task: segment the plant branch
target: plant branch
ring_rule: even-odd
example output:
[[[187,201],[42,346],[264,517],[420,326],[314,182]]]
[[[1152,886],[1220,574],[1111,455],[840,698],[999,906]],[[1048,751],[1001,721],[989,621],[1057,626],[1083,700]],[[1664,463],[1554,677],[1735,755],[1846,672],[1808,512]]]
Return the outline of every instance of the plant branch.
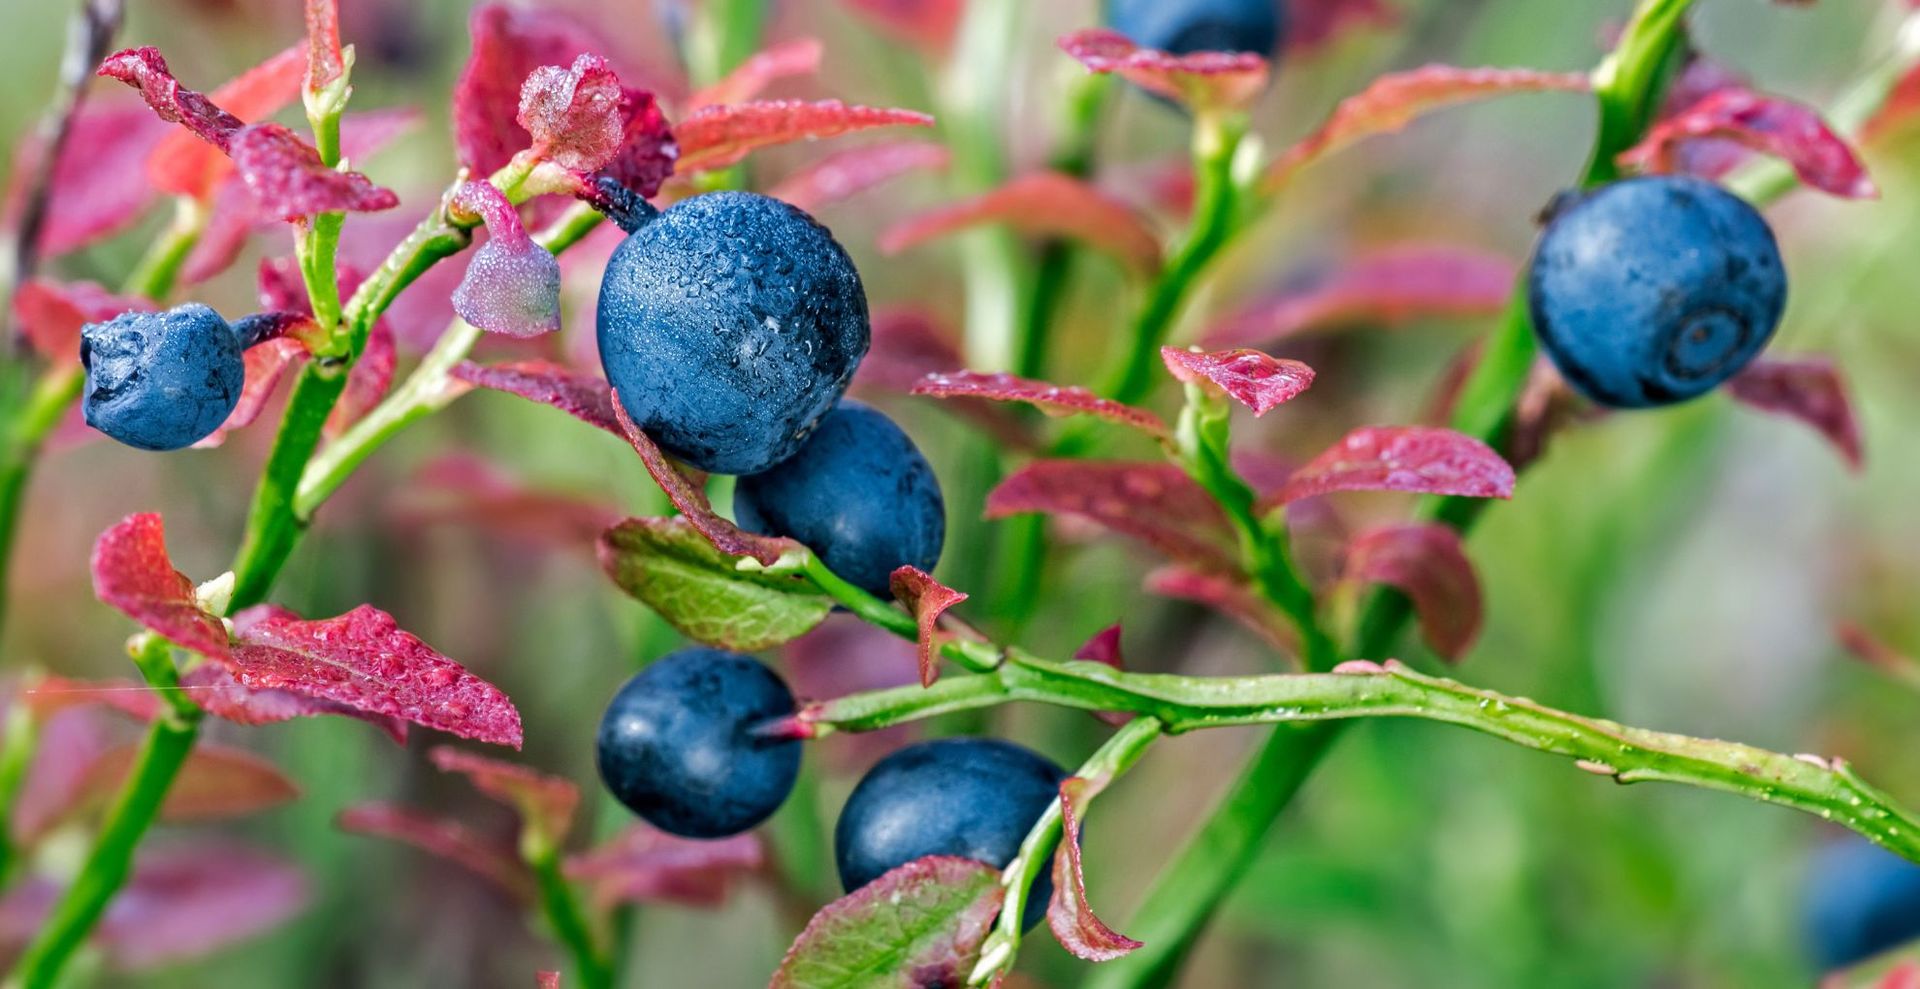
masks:
[[[523,849],[523,857],[535,877],[542,913],[558,939],[566,948],[572,958],[574,973],[583,989],[612,989],[616,975],[610,958],[600,947],[574,888],[562,874],[560,849],[552,839],[543,836]]]

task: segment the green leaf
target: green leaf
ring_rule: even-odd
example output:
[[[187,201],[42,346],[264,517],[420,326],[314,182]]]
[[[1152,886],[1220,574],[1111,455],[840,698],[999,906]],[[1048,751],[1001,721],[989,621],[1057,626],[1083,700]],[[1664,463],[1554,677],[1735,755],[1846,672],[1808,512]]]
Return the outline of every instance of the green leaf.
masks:
[[[914,989],[925,985],[964,985],[1005,896],[998,870],[983,863],[957,857],[931,856],[905,864],[820,910],[793,943],[768,989]]]
[[[603,533],[597,546],[602,567],[618,586],[659,613],[672,626],[694,640],[717,647],[741,651],[759,650],[786,642],[816,627],[830,612],[833,602],[804,578],[737,569],[737,559],[720,552],[683,517],[627,519]]]

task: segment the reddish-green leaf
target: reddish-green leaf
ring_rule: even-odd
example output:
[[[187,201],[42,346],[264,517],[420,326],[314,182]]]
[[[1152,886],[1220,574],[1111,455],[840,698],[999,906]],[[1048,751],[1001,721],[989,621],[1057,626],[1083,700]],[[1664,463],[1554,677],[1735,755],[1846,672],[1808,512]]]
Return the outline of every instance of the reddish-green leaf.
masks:
[[[472,385],[510,393],[563,411],[577,419],[618,436],[623,436],[615,413],[611,386],[601,377],[582,373],[552,362],[534,360],[485,365],[465,361],[453,368],[452,377]]]
[[[820,910],[794,942],[770,983],[770,989],[913,989],[964,984],[1005,896],[996,868],[964,858],[932,856],[904,864]]]
[[[1003,373],[986,373],[970,371],[929,374],[912,388],[912,394],[941,398],[972,398],[1029,404],[1052,416],[1060,417],[1085,414],[1139,430],[1163,442],[1171,442],[1172,434],[1165,422],[1152,412],[1101,397],[1082,387],[1057,385]]]
[[[751,100],[762,93],[770,84],[782,78],[814,74],[819,69],[824,47],[818,39],[803,37],[777,43],[753,55],[716,83],[695,92],[687,101],[687,109],[696,109],[710,105],[739,103]]]
[[[1281,489],[1262,501],[1262,509],[1317,495],[1345,491],[1394,491],[1482,498],[1511,498],[1515,479],[1512,467],[1485,443],[1452,430],[1429,427],[1363,427],[1356,430],[1300,468]]]
[[[1077,517],[1146,543],[1174,559],[1208,571],[1231,572],[1237,568],[1237,551],[1233,533],[1217,502],[1180,469],[1170,464],[1065,460],[1041,460],[1026,465],[1002,481],[987,497],[985,514],[989,520],[1033,512]]]
[[[918,628],[919,675],[922,686],[930,686],[938,676],[938,655],[942,637],[939,627],[940,616],[948,609],[967,599],[969,595],[945,586],[923,571],[911,566],[901,566],[890,575],[890,591],[915,617]]]
[[[339,24],[338,0],[305,0],[304,8],[307,36],[307,68],[305,82],[308,93],[321,93],[345,72]]]
[[[43,278],[33,278],[17,287],[12,301],[13,315],[22,333],[38,352],[51,363],[70,365],[78,362],[81,329],[87,323],[105,321],[124,311],[154,309],[154,304],[148,300],[116,295],[92,282],[59,282]]]
[[[1280,652],[1292,654],[1298,647],[1298,640],[1290,621],[1246,582],[1242,577],[1198,571],[1182,567],[1165,567],[1148,574],[1146,585],[1148,592],[1164,597],[1198,603],[1232,619]]]
[[[239,682],[229,670],[218,664],[208,662],[181,675],[182,688],[191,691],[192,700],[212,715],[238,724],[254,726],[282,722],[298,717],[340,715],[367,721],[398,744],[406,744],[407,723],[393,717],[365,712],[335,702],[274,689],[253,689]],[[243,613],[235,623],[250,620],[253,616]]]
[[[729,557],[752,557],[763,565],[770,566],[789,553],[799,550],[799,544],[790,539],[770,537],[746,532],[713,511],[703,488],[695,485],[631,419],[615,395],[613,407],[616,422],[654,480],[686,519],[717,551]]]
[[[1314,380],[1314,370],[1299,361],[1274,358],[1260,351],[1247,349],[1208,352],[1163,346],[1160,353],[1169,371],[1182,382],[1208,381],[1260,416],[1304,392]]]
[[[229,650],[227,632],[220,619],[199,606],[193,582],[173,568],[166,548],[163,522],[157,513],[133,514],[101,534],[93,550],[91,570],[95,596],[175,644],[211,657],[224,658]]]
[[[1140,47],[1118,32],[1107,29],[1086,29],[1061,37],[1058,47],[1096,73],[1115,73],[1142,88],[1200,112],[1244,107],[1264,90],[1271,70],[1266,59],[1257,53],[1205,51],[1182,55]]]
[[[1620,163],[1649,172],[1681,171],[1680,152],[1687,143],[1707,139],[1723,140],[1785,160],[1805,184],[1839,197],[1855,199],[1877,197],[1878,191],[1855,152],[1810,106],[1736,87],[1720,88],[1675,115],[1655,124],[1638,145],[1620,154]]]
[[[1324,47],[1349,30],[1368,25],[1384,27],[1397,23],[1400,18],[1398,11],[1385,0],[1287,0],[1288,26],[1286,43],[1289,53],[1305,53]]]
[[[539,772],[523,766],[442,745],[429,750],[429,758],[440,771],[461,773],[480,791],[516,809],[526,829],[550,842],[562,841],[570,827],[581,796],[578,787],[569,780]]]
[[[490,881],[518,901],[532,901],[534,894],[534,878],[513,850],[486,838],[458,821],[433,817],[406,808],[380,803],[365,803],[346,808],[336,819],[337,827],[346,832],[384,838],[402,843],[459,865]]]
[[[834,602],[802,577],[739,570],[737,557],[720,549],[687,518],[631,518],[604,532],[598,545],[601,566],[618,587],[653,609],[683,634],[700,642],[737,651],[753,651],[786,642],[818,625],[830,613]]]
[[[963,12],[964,0],[841,0],[847,5],[859,11],[881,29],[899,36],[933,54],[939,54],[947,49],[957,29]]]
[[[627,903],[669,902],[711,908],[722,906],[737,880],[764,868],[767,853],[759,836],[751,832],[716,840],[697,840],[671,835],[643,824],[634,824],[607,842],[566,860],[565,875],[588,885],[595,907],[605,910]]]
[[[1511,301],[1516,274],[1516,264],[1502,256],[1453,245],[1406,244],[1389,246],[1357,257],[1284,293],[1255,302],[1209,327],[1202,337],[1206,346],[1264,344],[1312,330],[1362,323],[1392,325],[1426,317],[1485,316],[1501,312]]]
[[[1381,76],[1360,93],[1343,101],[1321,127],[1281,155],[1270,168],[1264,182],[1269,190],[1285,182],[1299,168],[1324,155],[1367,137],[1399,130],[1422,115],[1446,106],[1508,94],[1549,91],[1586,91],[1591,87],[1585,74],[1557,73],[1526,69],[1466,68],[1431,64],[1422,68]]]
[[[1344,573],[1354,581],[1390,585],[1412,600],[1425,641],[1443,660],[1458,661],[1477,635],[1482,615],[1482,598],[1477,578],[1455,529],[1440,524],[1407,524],[1382,527],[1357,536],[1349,546]]]
[[[213,821],[245,816],[290,802],[299,796],[298,787],[267,760],[247,751],[202,743],[193,749],[168,790],[160,811],[160,820],[175,823]],[[102,808],[118,794],[141,754],[139,745],[126,744],[107,751],[90,766],[82,800]]]
[[[674,130],[681,153],[673,174],[682,176],[727,167],[759,148],[792,142],[832,137],[859,130],[890,126],[932,126],[933,117],[916,111],[848,105],[834,99],[815,102],[784,100],[752,102],[702,107],[683,120]]]
[[[943,144],[925,141],[899,141],[868,145],[831,155],[780,182],[767,193],[810,213],[900,176],[916,171],[944,171],[951,162],[951,151]]]
[[[1042,171],[1019,176],[986,193],[910,217],[885,230],[878,243],[884,253],[895,254],[944,235],[989,223],[1005,224],[1027,234],[1076,239],[1112,254],[1135,275],[1146,275],[1159,266],[1161,254],[1159,239],[1146,219],[1129,205],[1108,195],[1086,181],[1056,172]]]
[[[1738,401],[1766,412],[1796,419],[1812,427],[1833,444],[1854,471],[1863,469],[1864,455],[1859,429],[1844,376],[1830,359],[1817,356],[1757,360],[1728,382],[1728,393]]]
[[[1144,945],[1116,932],[1095,915],[1087,901],[1080,840],[1083,812],[1090,801],[1107,785],[1108,779],[1090,779],[1074,776],[1063,781],[1059,787],[1062,831],[1059,852],[1053,862],[1054,880],[1053,896],[1047,911],[1048,928],[1069,952],[1086,961],[1103,962],[1121,958]]]
[[[284,49],[215,90],[203,100],[241,123],[264,120],[293,102],[298,97],[307,66],[305,45],[295,45]],[[147,159],[147,172],[154,185],[163,191],[207,201],[233,170],[223,146],[200,135],[200,128],[189,126],[193,133],[172,133],[162,140]],[[164,119],[175,119],[162,112]]]

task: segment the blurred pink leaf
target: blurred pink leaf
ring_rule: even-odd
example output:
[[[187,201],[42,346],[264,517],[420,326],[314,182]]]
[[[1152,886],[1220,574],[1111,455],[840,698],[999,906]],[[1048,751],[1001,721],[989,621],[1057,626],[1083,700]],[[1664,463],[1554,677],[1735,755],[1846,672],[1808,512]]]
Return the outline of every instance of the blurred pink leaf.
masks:
[[[79,361],[80,330],[87,323],[105,321],[122,312],[151,310],[156,307],[148,300],[114,294],[92,282],[59,282],[44,278],[32,278],[18,287],[11,302],[16,325],[36,350],[52,364],[70,365]]]
[[[1080,842],[1082,815],[1086,806],[1109,783],[1108,779],[1088,779],[1075,776],[1062,781],[1059,790],[1062,830],[1058,854],[1053,861],[1054,883],[1052,899],[1046,912],[1049,928],[1063,947],[1079,959],[1095,962],[1111,961],[1131,953],[1144,944],[1116,932],[1095,915],[1087,901]]]
[[[566,877],[587,884],[593,904],[604,911],[626,903],[669,902],[712,909],[723,905],[737,878],[759,871],[766,865],[766,853],[759,835],[750,832],[718,840],[695,840],[668,834],[638,822],[594,849],[568,857],[564,865]]]
[[[1164,443],[1172,441],[1172,434],[1165,422],[1152,412],[1100,397],[1082,387],[1057,385],[1001,373],[955,371],[929,374],[913,387],[911,394],[941,398],[973,398],[1029,404],[1052,416],[1060,417],[1084,414],[1139,430]]]
[[[1511,466],[1482,441],[1448,429],[1411,426],[1407,427],[1361,427],[1299,469],[1278,492],[1262,500],[1262,511],[1307,497],[1339,491],[1395,491],[1483,498],[1511,498],[1515,477]]]
[[[338,0],[305,0],[304,6],[308,56],[305,83],[308,92],[318,93],[343,75],[345,69],[340,34]]]
[[[1342,34],[1356,27],[1370,25],[1380,27],[1392,26],[1400,20],[1400,14],[1384,0],[1285,0],[1288,17],[1287,48],[1290,53],[1308,52],[1325,46]]]
[[[942,639],[939,624],[940,616],[950,608],[967,599],[970,595],[945,586],[923,571],[911,566],[902,566],[890,574],[890,590],[905,608],[914,615],[918,628],[917,638],[920,682],[923,687],[930,686],[938,676],[938,655]]]
[[[239,123],[262,120],[291,104],[298,97],[306,68],[306,46],[298,45],[286,48],[214,90],[210,97],[180,89],[191,113],[224,114]],[[208,138],[199,127],[188,125],[192,133],[169,133],[148,156],[146,170],[153,184],[162,191],[206,201],[233,171],[224,143]],[[166,64],[153,49],[136,49],[134,63],[126,63],[126,70],[137,72],[150,68],[145,52],[150,52],[162,75]],[[154,78],[153,83],[164,93],[167,84],[178,85],[170,79]],[[182,122],[162,111],[163,120]],[[138,85],[146,96],[146,82]],[[123,75],[114,76],[134,84]]]
[[[534,879],[525,865],[511,849],[489,840],[458,821],[434,817],[405,808],[383,803],[364,803],[345,808],[335,820],[341,831],[397,841],[458,865],[493,883],[517,901],[528,902],[534,898]]]
[[[155,200],[158,192],[142,166],[153,150],[173,130],[144,106],[119,100],[89,101],[73,118],[70,134],[52,168],[49,199],[37,245],[44,256],[58,257],[123,231],[137,222]],[[43,144],[36,138],[21,139],[14,154],[14,168],[8,191],[7,215],[18,216],[20,196],[25,193],[25,170],[41,158]]]
[[[347,383],[324,428],[326,437],[336,438],[373,409],[388,393],[394,377],[398,358],[396,337],[391,327],[385,320],[377,320],[370,329],[366,345],[350,372]]]
[[[951,151],[942,144],[924,141],[897,141],[863,146],[831,155],[786,178],[767,193],[810,214],[899,176],[920,170],[945,171],[951,162]]]
[[[238,632],[240,644],[234,649],[230,665],[239,682],[254,689],[280,689],[336,702],[370,713],[392,716],[459,736],[518,748],[523,740],[519,713],[503,693],[399,628],[390,615],[364,605],[333,619],[309,621],[278,615],[264,617]]]
[[[916,309],[879,309],[872,314],[872,345],[856,372],[853,386],[907,395],[927,376],[965,365],[965,358],[951,334],[931,313]],[[943,404],[949,409],[975,421],[998,440],[1013,449],[1031,450],[1036,440],[1020,420],[994,401],[954,398]]]
[[[1213,498],[1173,464],[1061,460],[1039,460],[1026,465],[1000,482],[987,497],[984,516],[990,520],[1030,512],[1075,516],[1145,543],[1175,559],[1209,571],[1231,572],[1237,569],[1237,545],[1225,516]]]
[[[300,795],[297,787],[269,761],[248,751],[204,743],[195,746],[168,790],[160,811],[160,821],[172,823],[205,822],[246,816],[293,801]],[[104,808],[119,792],[142,752],[136,743],[111,748],[92,763],[79,796],[80,810]]]
[[[730,166],[758,148],[804,140],[827,138],[855,131],[886,126],[932,126],[933,117],[916,111],[848,105],[834,99],[815,102],[779,100],[702,107],[681,121],[674,131],[681,155],[673,173],[683,176]]]
[[[1260,416],[1304,392],[1314,380],[1315,371],[1300,361],[1274,358],[1257,350],[1245,349],[1207,352],[1163,346],[1160,353],[1169,371],[1182,382],[1208,381]]]
[[[1428,316],[1478,316],[1499,313],[1510,303],[1517,270],[1514,263],[1502,256],[1451,245],[1393,245],[1357,257],[1307,285],[1255,303],[1208,328],[1202,340],[1208,346],[1259,344],[1338,324],[1368,322],[1391,324]]]
[[[881,235],[878,245],[885,254],[897,254],[925,242],[982,224],[1002,222],[1026,234],[1073,238],[1112,254],[1136,276],[1151,273],[1160,263],[1161,252],[1158,238],[1145,218],[1128,205],[1105,194],[1089,183],[1057,172],[1043,171],[1022,175],[984,194],[935,208],[894,224]]]
[[[1201,571],[1176,566],[1157,569],[1148,575],[1145,586],[1149,593],[1168,598],[1189,601],[1205,606],[1236,621],[1278,651],[1290,653],[1297,648],[1298,642],[1290,621],[1246,583],[1245,578]]]
[[[1241,108],[1252,102],[1265,88],[1271,71],[1267,60],[1259,54],[1247,52],[1199,52],[1181,55],[1140,47],[1118,32],[1102,28],[1080,30],[1058,39],[1059,47],[1094,72],[1116,73],[1135,85],[1200,112]]]
[[[844,4],[858,11],[883,30],[899,36],[933,54],[943,53],[950,45],[963,13],[964,0],[841,0]]]
[[[561,989],[561,974],[556,971],[538,971],[536,975],[536,989]]]
[[[1477,635],[1482,619],[1482,596],[1476,575],[1454,528],[1437,524],[1407,524],[1382,527],[1358,536],[1349,544],[1345,575],[1355,581],[1386,584],[1404,593],[1413,603],[1426,643],[1443,659],[1457,662]]]
[[[516,809],[526,829],[556,843],[563,839],[570,828],[581,793],[572,781],[538,772],[524,766],[442,745],[429,750],[429,760],[441,771],[462,773],[481,792]]]
[[[6,822],[11,839],[21,847],[31,847],[81,800],[81,792],[88,780],[88,770],[96,760],[114,745],[113,737],[94,702],[109,695],[94,694],[82,701],[69,694],[66,699],[76,702],[42,712],[38,741]],[[117,692],[115,696],[133,696]]]
[[[1381,76],[1358,94],[1343,101],[1320,128],[1282,154],[1269,169],[1263,184],[1269,191],[1284,183],[1297,169],[1322,156],[1370,136],[1397,131],[1424,114],[1446,106],[1508,94],[1549,91],[1584,92],[1591,87],[1585,74],[1557,73],[1526,69],[1465,68],[1442,65],[1432,65]]]
[[[753,55],[718,82],[694,93],[687,101],[687,109],[692,110],[711,105],[742,103],[751,100],[760,94],[772,83],[782,78],[814,74],[819,69],[824,49],[819,39],[804,37],[777,43]]]
[[[476,252],[453,298],[454,309],[464,320],[484,330],[523,339],[559,330],[560,321],[559,300],[561,277],[558,259],[528,236],[517,211],[499,190],[487,182],[467,182],[451,197],[450,210],[483,218],[490,237]]]
[[[1686,142],[1709,138],[1730,140],[1749,148],[1784,159],[1806,184],[1841,198],[1875,198],[1879,192],[1850,145],[1829,127],[1815,109],[1788,100],[1765,96],[1737,86],[1717,90],[1679,113],[1655,124],[1638,145],[1620,154],[1620,163],[1651,173],[1680,171],[1678,153]]]
[[[1806,356],[1794,358],[1758,359],[1728,382],[1728,393],[1738,401],[1765,412],[1796,419],[1814,428],[1833,444],[1855,472],[1864,467],[1862,441],[1845,378],[1829,357]]]
[[[1835,626],[1835,635],[1848,654],[1881,672],[1910,682],[1920,671],[1920,663],[1914,659],[1861,626],[1851,622],[1842,622]]]
[[[335,702],[276,689],[253,689],[239,682],[230,671],[215,663],[206,663],[181,675],[182,686],[208,714],[239,724],[252,726],[283,722],[298,717],[341,715],[365,721],[382,731],[397,744],[404,744],[407,736],[407,723],[393,717],[365,712]]]
[[[133,514],[105,531],[95,543],[90,566],[95,596],[177,645],[213,658],[223,659],[229,654],[228,635],[220,619],[199,606],[192,581],[172,567],[167,551],[161,515],[150,513]]]
[[[591,549],[602,532],[624,516],[612,503],[581,496],[530,488],[475,454],[450,454],[425,464],[406,485],[391,514],[401,530],[442,522],[480,529],[522,539],[540,546],[556,545],[578,549]]]
[[[903,989],[964,983],[1005,897],[997,868],[959,857],[931,856],[904,864],[819,910],[794,942],[771,980],[769,989],[807,989],[846,984],[847,973],[864,973],[859,984],[870,989]]]

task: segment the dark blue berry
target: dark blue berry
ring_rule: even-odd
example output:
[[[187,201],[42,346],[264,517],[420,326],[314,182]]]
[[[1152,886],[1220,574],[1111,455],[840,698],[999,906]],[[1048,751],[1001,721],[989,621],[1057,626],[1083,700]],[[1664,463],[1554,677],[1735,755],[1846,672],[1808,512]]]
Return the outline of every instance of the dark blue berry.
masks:
[[[597,764],[603,782],[616,798],[656,828],[685,837],[711,839],[742,833],[769,817],[785,800],[795,785],[801,758],[800,741],[763,737],[755,729],[795,711],[794,697],[777,675],[753,658],[714,649],[696,647],[680,650],[658,660],[622,686],[604,713],[597,737]]]
[[[849,257],[826,229],[789,204],[751,193],[721,192],[688,199],[645,222],[618,247],[606,268],[597,315],[599,349],[605,372],[631,417],[670,453],[699,470],[743,475],[763,470],[791,456],[844,391],[870,342],[868,311],[862,283]]]
[[[1848,966],[1920,937],[1920,866],[1861,838],[1848,837],[1819,849],[1810,861],[1803,923],[1813,957],[1822,970]]]
[[[1277,53],[1284,38],[1286,23],[1282,0],[1107,0],[1107,24],[1139,45],[1178,54],[1206,51],[1250,52],[1269,57]]]
[[[1536,250],[1529,277],[1530,314],[1541,343],[1564,378],[1579,391],[1602,405],[1631,408],[1673,404],[1704,394],[1740,371],[1766,346],[1779,322],[1786,301],[1786,278],[1776,241],[1766,221],[1744,200],[1708,182],[1689,177],[1659,176],[1621,181],[1558,203]]]
[[[1066,773],[1051,761],[1023,747],[995,739],[953,738],[919,743],[896,751],[875,765],[854,789],[842,811],[835,832],[836,861],[844,888],[850,893],[899,865],[930,855],[959,856],[1003,868],[1015,857],[1025,836],[1055,798]],[[1043,916],[1052,888],[1050,863],[1035,882],[1023,919],[1030,928]]]
[[[836,574],[880,597],[889,597],[889,575],[906,564],[931,572],[940,557],[945,531],[944,505],[937,477],[912,440],[883,413],[854,400],[844,400],[824,418],[794,456],[767,471],[741,478],[736,486],[734,508],[739,524],[750,531],[793,538],[813,549]]]
[[[141,449],[163,451],[188,447],[211,434],[224,423],[239,401],[245,378],[241,344],[230,326],[213,308],[190,302],[161,313],[129,312],[83,327],[80,355],[86,374],[83,402],[85,422],[120,442]]]

